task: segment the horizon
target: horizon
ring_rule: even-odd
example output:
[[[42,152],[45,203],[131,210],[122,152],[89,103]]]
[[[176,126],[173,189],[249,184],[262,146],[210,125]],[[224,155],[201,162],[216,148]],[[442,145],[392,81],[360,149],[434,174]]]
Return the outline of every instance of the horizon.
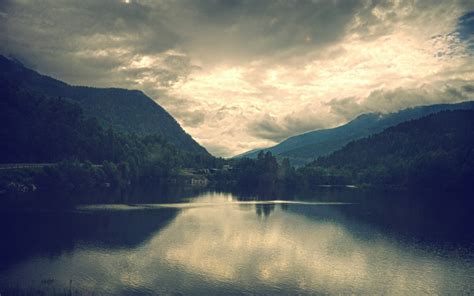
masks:
[[[0,230],[3,242],[0,254],[0,295],[330,295],[462,295],[474,292],[474,218],[474,0],[101,0],[67,1],[47,0],[0,0]]]
[[[57,5],[54,1],[45,1],[40,4],[9,1],[0,4],[0,22],[2,26],[0,53],[6,56],[13,56],[26,66],[43,74],[74,85],[136,89],[142,91],[170,113],[188,133],[215,156],[229,157],[272,146],[290,137],[311,131],[339,126],[364,113],[373,112],[389,113],[416,106],[473,100],[474,64],[474,4],[467,1],[453,1],[448,3],[379,1],[270,2],[223,1],[207,2],[160,2],[134,1],[86,2]]]
[[[381,115],[386,115],[395,114],[407,110],[425,107],[431,106],[448,105],[454,105],[472,102],[474,102],[474,98],[472,99],[468,99],[464,101],[442,103],[436,104],[430,104],[416,105],[405,108],[399,110],[383,112],[373,112],[357,114],[353,117],[348,119],[348,121],[342,123],[332,127],[322,128],[314,130],[307,131],[300,134],[292,135],[284,139],[280,142],[275,145],[277,145],[286,141],[293,138],[314,132],[327,129],[336,129],[344,126],[356,120],[360,117],[366,115],[376,114]],[[226,157],[221,156],[217,155],[212,156],[222,157],[228,159],[237,158],[253,154],[257,152],[266,151],[271,151],[271,147],[272,148],[276,146],[271,146],[251,149],[242,153]],[[26,67],[28,69],[22,62],[14,57],[4,57],[16,63],[19,63],[22,67]],[[136,89],[127,89],[111,87],[102,89],[120,89],[130,91],[136,91],[143,92],[142,90]],[[79,85],[67,84],[73,87],[78,87],[95,88],[99,89],[101,88],[83,85]],[[41,75],[60,82],[65,84],[62,80],[37,72]]]

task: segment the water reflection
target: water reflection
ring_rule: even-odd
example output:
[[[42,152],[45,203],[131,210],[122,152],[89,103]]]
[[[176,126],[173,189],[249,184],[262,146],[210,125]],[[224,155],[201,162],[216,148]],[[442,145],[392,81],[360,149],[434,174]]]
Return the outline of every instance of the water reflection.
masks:
[[[373,228],[370,224],[360,223],[344,213],[353,205],[326,205],[306,203],[243,203],[235,202],[235,196],[227,194],[204,194],[186,204],[168,208],[114,209],[110,207],[81,209],[79,222],[69,225],[74,230],[85,224],[83,216],[92,217],[118,212],[127,213],[126,217],[110,219],[97,230],[93,223],[102,225],[104,221],[94,221],[88,224],[89,235],[78,235],[74,242],[75,247],[52,258],[37,254],[18,263],[0,273],[0,287],[9,283],[40,282],[45,279],[52,279],[60,285],[66,285],[72,279],[75,286],[84,290],[110,294],[153,293],[213,294],[246,293],[281,294],[350,294],[459,294],[472,292],[474,267],[469,248],[463,253],[445,253],[441,248],[431,251],[406,243]],[[146,225],[169,212],[173,213],[163,223]],[[138,239],[133,238],[133,231],[140,233]]]
[[[0,216],[0,226],[2,241],[7,243],[0,244],[0,271],[26,258],[37,256],[52,258],[58,257],[65,252],[74,252],[78,245],[90,245],[96,248],[108,249],[123,248],[135,248],[150,238],[176,216],[178,210],[168,209],[170,210],[140,211],[141,212],[108,210],[93,212],[17,212],[2,212]]]
[[[275,204],[256,204],[255,207],[257,215],[261,217],[262,216],[266,217],[270,215],[270,214],[275,208]]]

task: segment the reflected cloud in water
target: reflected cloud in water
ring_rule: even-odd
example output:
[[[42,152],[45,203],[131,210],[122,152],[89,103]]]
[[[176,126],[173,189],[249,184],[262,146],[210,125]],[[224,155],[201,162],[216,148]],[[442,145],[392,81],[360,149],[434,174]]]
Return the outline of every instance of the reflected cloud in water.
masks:
[[[342,205],[304,205],[323,211],[326,206],[329,214],[323,219],[313,219],[285,209],[303,205],[280,204],[239,204],[224,206],[213,206],[209,204],[233,202],[232,196],[225,194],[202,195],[190,204],[208,204],[209,206],[184,207],[172,221],[141,244],[133,248],[114,250],[86,245],[52,259],[38,258],[21,263],[8,272],[10,280],[53,278],[63,284],[71,279],[83,289],[114,294],[137,292],[144,293],[175,293],[193,294],[212,293],[217,294],[238,292],[275,294],[316,293],[344,294],[348,293],[367,294],[460,294],[472,291],[471,276],[474,272],[472,260],[467,261],[460,257],[440,256],[414,246],[398,242],[364,225],[348,227],[337,220],[327,218]]]

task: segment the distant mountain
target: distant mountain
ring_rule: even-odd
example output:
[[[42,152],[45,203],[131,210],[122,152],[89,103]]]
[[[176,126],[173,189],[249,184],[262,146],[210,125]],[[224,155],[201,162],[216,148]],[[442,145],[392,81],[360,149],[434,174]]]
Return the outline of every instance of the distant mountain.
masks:
[[[75,101],[82,107],[87,117],[96,117],[103,126],[111,126],[116,130],[144,135],[157,135],[161,136],[170,143],[186,151],[208,155],[209,153],[181,128],[175,119],[153,100],[140,91],[115,88],[97,88],[81,86],[74,86],[41,74],[25,67],[20,63],[0,55],[0,80],[5,83],[13,85],[30,93],[53,98],[61,97]]]
[[[275,146],[265,149],[253,150],[238,156],[239,158],[244,157],[255,158],[260,150],[270,151],[279,158],[288,157],[293,165],[303,165],[321,156],[327,155],[341,148],[346,144],[354,140],[360,139],[379,132],[387,128],[409,120],[420,118],[427,115],[445,110],[474,109],[474,101],[453,104],[441,104],[425,106],[420,106],[406,109],[393,113],[386,114],[380,113],[371,113],[363,114],[346,124],[335,128],[318,130],[291,137]]]
[[[424,187],[437,188],[441,187],[450,188],[473,186],[474,170],[474,110],[457,110],[453,111],[444,111],[418,119],[407,121],[365,138],[353,141],[346,145],[342,149],[320,158],[301,169],[310,177],[309,183],[317,183],[318,179],[331,177],[335,180],[342,180],[359,184],[392,185],[406,187]]]

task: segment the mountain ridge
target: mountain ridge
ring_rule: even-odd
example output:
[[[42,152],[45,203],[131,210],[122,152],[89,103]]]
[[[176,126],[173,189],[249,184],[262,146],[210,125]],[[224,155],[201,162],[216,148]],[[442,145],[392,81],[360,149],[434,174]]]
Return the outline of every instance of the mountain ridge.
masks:
[[[190,135],[186,133],[175,119],[161,106],[141,91],[118,88],[103,88],[73,85],[40,73],[26,67],[18,61],[10,59],[0,55],[0,79],[34,93],[51,97],[63,97],[77,102],[83,109],[87,117],[96,117],[103,126],[111,126],[122,132],[133,133],[144,135],[159,135],[177,147],[186,151],[209,155],[206,149],[197,143]]]
[[[408,120],[417,119],[427,115],[446,110],[474,109],[474,101],[467,101],[459,103],[426,105],[407,108],[396,112],[388,113],[375,112],[362,114],[347,123],[334,128],[316,130],[293,136],[274,146],[264,149],[253,150],[239,155],[236,158],[248,157],[255,158],[260,150],[269,151],[281,158],[288,157],[295,165],[303,165],[321,156],[327,155],[341,148],[346,144],[352,141],[366,137]]]
[[[474,129],[474,110],[459,110],[445,110],[419,118],[406,121],[364,138],[352,141],[340,149],[326,156],[321,157],[302,168],[310,179],[310,183],[328,181],[356,184],[368,184],[382,186],[441,188],[472,187],[472,178],[474,174]]]

